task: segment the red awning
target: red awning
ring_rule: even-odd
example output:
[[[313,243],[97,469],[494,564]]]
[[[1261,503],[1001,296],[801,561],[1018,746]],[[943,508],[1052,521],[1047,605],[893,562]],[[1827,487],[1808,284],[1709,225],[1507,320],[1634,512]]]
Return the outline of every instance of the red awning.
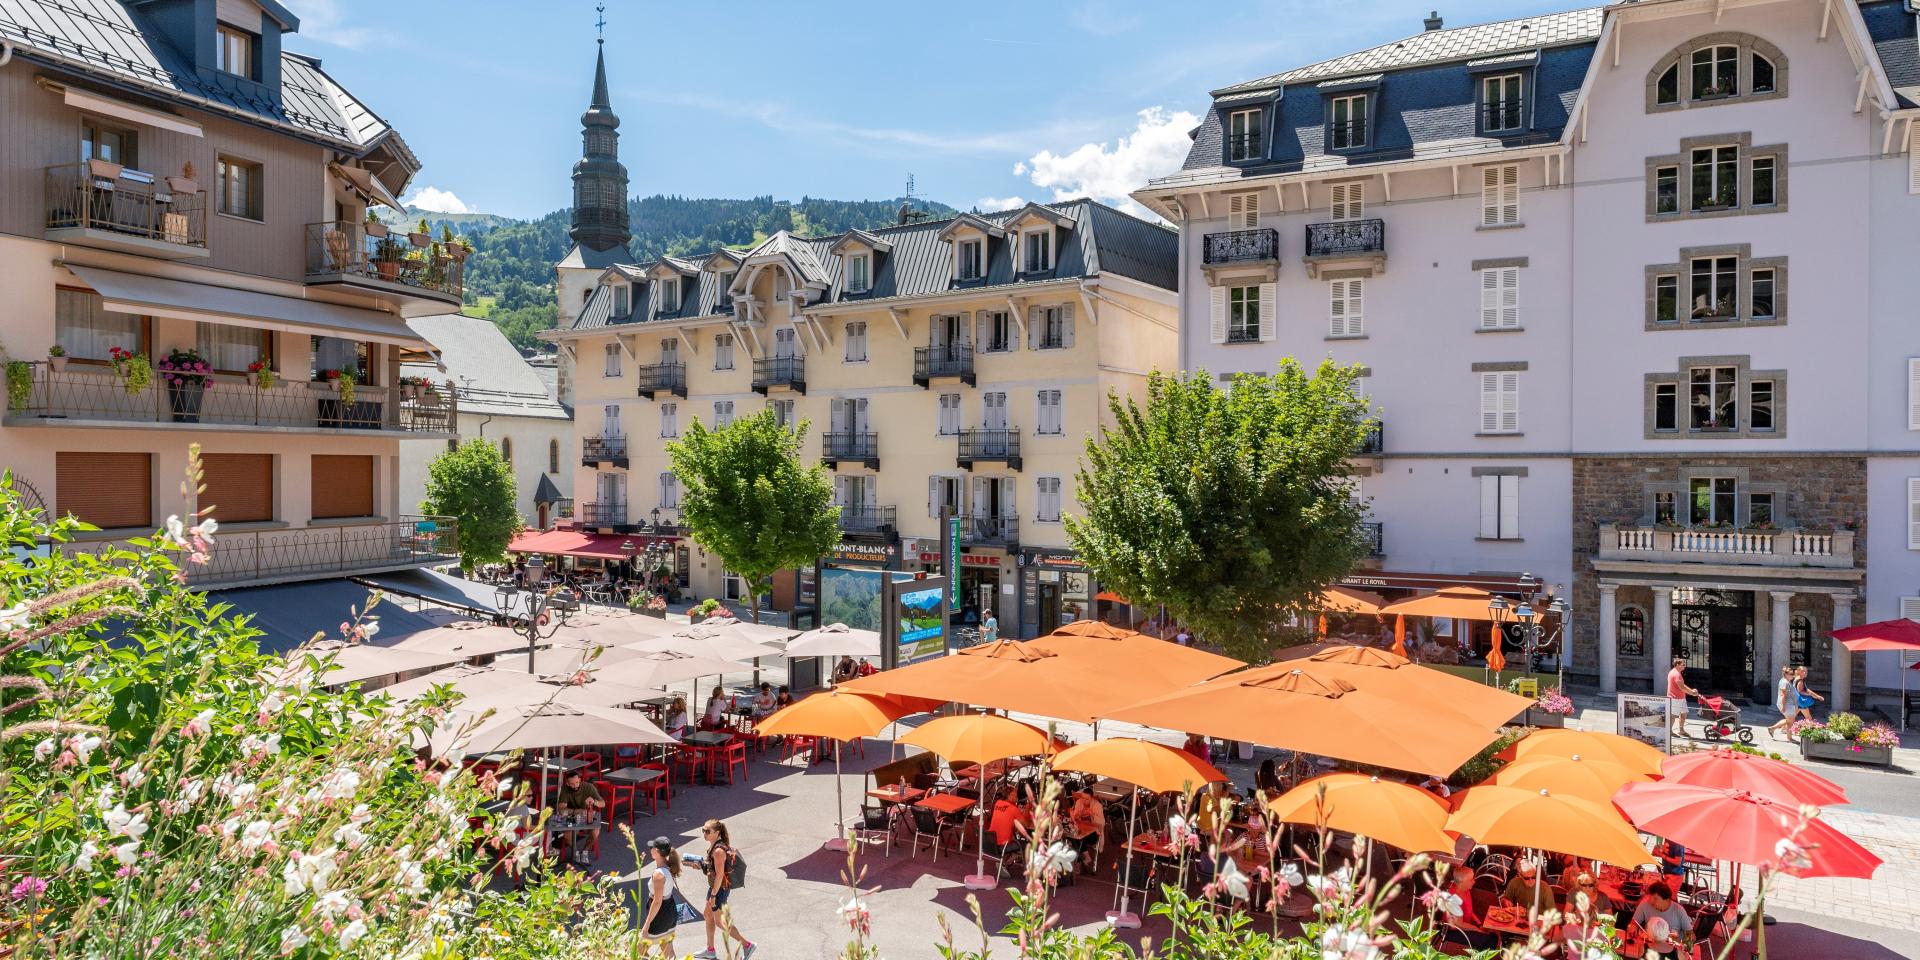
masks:
[[[547,531],[528,531],[520,534],[509,544],[508,551],[518,553],[573,556],[600,559],[626,560],[642,552],[653,542],[672,543],[678,538],[672,537],[586,533],[575,530],[556,529]]]

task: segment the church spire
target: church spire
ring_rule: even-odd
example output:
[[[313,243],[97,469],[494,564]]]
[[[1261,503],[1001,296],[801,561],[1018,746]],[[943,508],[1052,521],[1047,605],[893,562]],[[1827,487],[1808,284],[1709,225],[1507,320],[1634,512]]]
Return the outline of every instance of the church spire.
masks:
[[[569,235],[576,243],[596,252],[624,246],[631,237],[627,202],[628,186],[626,169],[618,160],[618,117],[612,110],[606,77],[603,35],[596,41],[599,47],[591,103],[581,119],[583,127],[583,158],[574,165],[572,177],[574,189],[573,220]],[[604,4],[596,9],[603,14],[595,27],[604,30]]]

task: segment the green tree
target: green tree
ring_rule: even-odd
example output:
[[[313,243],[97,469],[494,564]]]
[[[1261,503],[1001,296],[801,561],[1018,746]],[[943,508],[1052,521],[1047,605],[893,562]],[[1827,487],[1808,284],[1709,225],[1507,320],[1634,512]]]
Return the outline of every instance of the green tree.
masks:
[[[1238,658],[1260,663],[1269,658],[1284,618],[1345,573],[1366,553],[1359,533],[1367,508],[1350,495],[1347,460],[1359,450],[1373,421],[1353,389],[1358,370],[1324,363],[1311,376],[1289,357],[1274,375],[1238,375],[1222,390],[1204,370],[1185,378],[1156,374],[1150,376],[1144,408],[1132,397],[1108,398],[1115,424],[1089,440],[1077,481],[1083,516],[1067,516],[1065,526],[1075,551],[1102,585],[1140,603],[1161,604]]]
[[[512,470],[495,445],[477,437],[439,455],[429,464],[426,495],[420,510],[429,514],[455,517],[458,521],[462,571],[470,571],[477,565],[501,560],[513,535],[524,525],[517,511],[517,490]]]
[[[685,487],[679,510],[693,540],[720,557],[727,568],[751,584],[749,603],[752,618],[758,622],[758,595],[775,572],[811,564],[839,540],[837,511],[832,505],[832,485],[821,466],[803,466],[798,453],[808,425],[803,421],[793,428],[781,426],[768,409],[710,431],[694,419],[685,438],[667,445],[673,471]]]

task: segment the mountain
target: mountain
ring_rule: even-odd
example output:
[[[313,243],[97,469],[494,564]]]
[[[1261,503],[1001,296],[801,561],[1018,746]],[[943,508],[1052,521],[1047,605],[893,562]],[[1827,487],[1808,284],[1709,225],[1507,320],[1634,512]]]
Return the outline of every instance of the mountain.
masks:
[[[466,264],[467,313],[491,318],[518,347],[535,346],[534,333],[555,326],[553,266],[569,249],[570,209],[562,209],[533,220],[520,220],[482,213],[446,214],[410,209],[404,214],[388,212],[388,223],[413,225],[424,217],[435,236],[446,226],[472,243],[476,251]],[[628,201],[633,237],[629,245],[635,260],[706,253],[719,246],[746,247],[782,229],[809,236],[896,224],[903,198],[852,201],[805,197],[797,201],[775,200],[771,195],[744,199],[691,198],[657,195]],[[914,208],[940,219],[960,211],[936,202],[913,199]]]

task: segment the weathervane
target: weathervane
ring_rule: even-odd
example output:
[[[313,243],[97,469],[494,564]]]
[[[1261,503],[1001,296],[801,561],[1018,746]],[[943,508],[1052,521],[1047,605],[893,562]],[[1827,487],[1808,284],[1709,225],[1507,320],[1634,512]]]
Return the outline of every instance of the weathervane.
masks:
[[[605,4],[601,3],[596,6],[596,10],[598,17],[595,25],[598,36],[597,43],[604,45],[604,27],[606,23],[604,18]]]

